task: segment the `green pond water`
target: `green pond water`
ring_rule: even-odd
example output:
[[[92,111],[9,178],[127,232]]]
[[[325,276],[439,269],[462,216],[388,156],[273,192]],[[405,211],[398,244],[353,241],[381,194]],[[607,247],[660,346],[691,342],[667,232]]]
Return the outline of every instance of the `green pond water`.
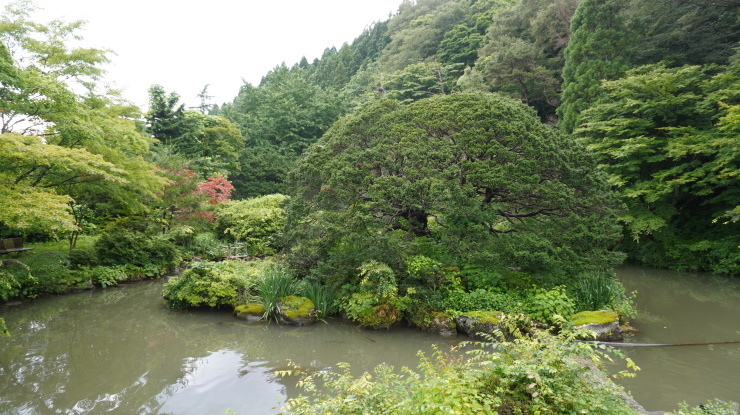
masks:
[[[636,307],[640,314],[630,324],[642,332],[628,337],[627,341],[638,343],[692,343],[734,341],[740,340],[740,278],[722,278],[702,274],[682,273],[638,267],[624,267],[618,270],[618,275],[628,291],[637,290]],[[635,347],[622,349],[641,369],[635,378],[620,381],[647,410],[674,410],[681,401],[695,405],[713,398],[740,402],[740,344],[724,344],[669,347]]]
[[[337,362],[348,362],[358,374],[382,363],[415,367],[418,361],[417,351],[431,352],[434,345],[446,350],[466,337],[447,338],[403,328],[386,331],[359,330],[351,324],[340,321],[300,328],[241,322],[225,311],[171,311],[161,300],[162,280],[70,295],[41,299],[14,306],[0,306],[0,313],[7,321],[13,337],[0,340],[0,414],[224,414],[229,408],[240,414],[275,414],[288,397],[297,396],[296,379],[275,377],[274,370],[287,369],[289,359],[306,371],[336,369]],[[638,290],[637,307],[645,313],[632,324],[643,331],[628,341],[662,343],[740,340],[740,284],[734,281],[638,268],[623,268],[618,273],[629,290]],[[731,345],[625,349],[642,369],[637,378],[621,381],[648,410],[674,409],[679,401],[699,403],[713,397],[740,402],[740,344]]]

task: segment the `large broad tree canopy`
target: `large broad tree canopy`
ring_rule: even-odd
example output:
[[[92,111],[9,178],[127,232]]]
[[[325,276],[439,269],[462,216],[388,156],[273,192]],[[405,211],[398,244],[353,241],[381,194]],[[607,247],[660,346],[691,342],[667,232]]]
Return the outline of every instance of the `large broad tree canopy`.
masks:
[[[299,161],[291,180],[293,196],[288,212],[287,236],[293,247],[292,262],[301,270],[344,279],[342,272],[352,272],[359,262],[376,259],[400,268],[405,255],[426,254],[458,266],[474,262],[521,268],[531,272],[571,273],[613,265],[616,256],[609,251],[621,234],[616,219],[620,206],[589,153],[573,139],[541,123],[533,110],[511,99],[491,94],[457,94],[436,96],[406,106],[390,100],[381,101],[338,121]]]
[[[144,161],[150,142],[137,125],[138,109],[120,100],[113,91],[98,92],[97,83],[102,74],[101,65],[108,61],[105,50],[68,46],[75,43],[82,22],[51,21],[47,26],[29,21],[29,14],[33,9],[30,2],[21,0],[8,5],[0,19],[0,206],[0,233],[56,233],[75,230],[77,226],[71,210],[71,204],[85,205],[108,215],[135,213],[144,210],[143,200],[154,197],[166,181],[154,173],[154,166]]]

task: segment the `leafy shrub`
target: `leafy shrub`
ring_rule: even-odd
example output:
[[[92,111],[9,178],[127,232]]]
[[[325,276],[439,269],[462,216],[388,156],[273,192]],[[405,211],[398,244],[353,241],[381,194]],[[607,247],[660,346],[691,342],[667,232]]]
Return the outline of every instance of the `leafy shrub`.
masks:
[[[278,236],[282,232],[285,222],[285,215],[282,206],[289,196],[278,194],[273,194],[245,200],[227,202],[219,205],[216,211],[217,215],[215,226],[218,233],[236,241],[247,242],[249,254],[259,256],[273,254],[282,247]]]
[[[98,266],[90,268],[85,268],[81,269],[78,275],[84,281],[89,281],[98,286],[105,288],[117,285],[119,283],[128,279],[128,273],[126,267],[122,266]]]
[[[254,288],[256,277],[250,270],[250,265],[241,261],[225,261],[223,262],[197,262],[179,276],[171,278],[164,286],[164,297],[172,308],[180,308],[206,306],[210,307],[233,306],[244,301]]]
[[[371,261],[363,264],[358,268],[361,279],[360,283],[362,291],[370,293],[374,296],[381,302],[386,302],[397,297],[398,290],[397,283],[395,274],[391,268],[386,264],[375,261]]]
[[[79,249],[72,249],[68,254],[69,268],[73,270],[79,269],[82,267],[89,267],[97,265],[98,260],[96,255],[94,251]]]
[[[497,310],[506,313],[511,313],[522,312],[523,306],[520,298],[515,293],[499,293],[487,291],[483,289],[478,289],[470,292],[466,292],[461,290],[456,290],[448,293],[442,304],[444,309],[457,313],[461,313],[482,310]]]
[[[498,413],[530,414],[535,413],[562,413],[566,414],[585,413],[610,415],[615,414],[635,414],[634,410],[624,400],[625,393],[621,387],[612,383],[600,372],[594,372],[594,368],[604,370],[604,362],[612,362],[614,357],[625,360],[628,368],[634,371],[639,369],[629,358],[625,358],[619,351],[598,349],[589,345],[574,342],[574,333],[565,331],[557,336],[537,332],[534,336],[520,337],[499,347],[494,346],[496,351],[491,370],[482,376],[483,389],[502,399]],[[633,377],[635,372],[621,371],[615,377]]]
[[[177,246],[186,246],[192,242],[196,234],[194,228],[188,225],[176,225],[169,229],[166,234]]]
[[[468,266],[463,268],[462,275],[468,290],[473,291],[481,289],[490,291],[498,287],[500,287],[504,280],[504,276],[499,272],[482,269],[481,268]]]
[[[144,233],[118,229],[105,233],[99,238],[95,246],[95,251],[99,265],[129,265],[149,269],[158,269],[160,272],[177,266],[181,259],[174,243],[167,238],[162,236],[152,237]]]
[[[345,310],[348,317],[352,320],[358,323],[363,327],[375,329],[387,329],[402,320],[403,312],[392,303],[380,303],[377,297],[368,293],[354,293],[347,301],[345,305]]]
[[[32,275],[29,267],[21,262],[12,260],[0,260],[0,300],[6,301],[13,298],[20,297],[31,297],[36,295],[38,291],[34,288],[38,285],[37,279]]]
[[[60,294],[68,292],[73,289],[84,289],[87,285],[88,277],[82,270],[70,270],[65,266],[61,264],[46,264],[33,267],[33,275],[38,280],[38,284],[34,288],[38,288],[38,294],[46,293],[47,294]]]
[[[358,269],[361,279],[359,288],[348,297],[344,303],[344,310],[349,318],[365,327],[378,329],[383,328],[388,328],[402,319],[404,310],[408,309],[412,299],[407,295],[399,297],[397,282],[394,271],[386,264],[376,261],[370,261],[361,265]]]
[[[295,280],[286,267],[274,264],[264,269],[261,277],[256,285],[256,289],[259,296],[259,302],[264,307],[265,311],[264,319],[268,319],[273,318],[277,320],[277,310],[279,300],[284,297],[294,295],[298,293],[298,287]]]
[[[223,256],[222,249],[218,246],[221,244],[217,237],[211,232],[203,232],[197,234],[190,240],[181,247],[184,252],[184,255],[190,258],[197,257],[206,260],[212,260]]]
[[[442,263],[434,260],[423,255],[417,255],[410,258],[406,263],[407,271],[411,279],[419,282],[424,286],[436,290],[445,285],[459,285],[459,278],[457,278],[457,268],[444,268]]]
[[[575,303],[567,294],[564,287],[558,286],[549,290],[541,289],[535,289],[533,293],[529,298],[526,306],[528,314],[535,320],[545,323],[558,325],[559,321],[573,314],[575,310]]]
[[[564,333],[558,336],[536,336],[494,345],[478,344],[465,358],[459,347],[446,354],[435,349],[431,359],[419,352],[420,360],[417,371],[403,367],[398,371],[387,365],[377,366],[372,374],[353,376],[348,365],[340,363],[341,373],[323,371],[305,376],[299,383],[305,394],[287,401],[282,411],[298,415],[309,414],[396,414],[400,415],[423,414],[537,414],[584,413],[610,415],[635,414],[622,398],[624,390],[605,378],[601,378],[584,361],[593,362],[592,367],[603,370],[604,362],[613,360],[609,352],[584,344],[575,343],[571,333]],[[277,372],[282,376],[296,375],[296,370]],[[627,359],[628,367],[635,368],[631,360]],[[622,372],[617,375],[627,376],[632,373]],[[470,349],[470,343],[459,346]]]

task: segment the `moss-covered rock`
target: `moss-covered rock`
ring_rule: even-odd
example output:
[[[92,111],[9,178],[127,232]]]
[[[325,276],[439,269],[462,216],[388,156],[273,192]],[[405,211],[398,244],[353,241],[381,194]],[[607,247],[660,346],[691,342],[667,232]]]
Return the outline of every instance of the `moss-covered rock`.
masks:
[[[585,311],[572,315],[571,318],[572,323],[576,326],[587,324],[605,324],[613,322],[618,321],[618,315],[616,312],[605,310],[601,310],[599,311]]]
[[[588,340],[607,341],[611,342],[623,340],[623,334],[620,328],[618,315],[616,312],[605,310],[597,311],[584,311],[571,316],[571,321],[575,330],[586,330],[592,332],[593,336],[583,336],[583,339]]]
[[[234,313],[237,318],[244,319],[248,321],[258,321],[262,319],[266,310],[262,304],[255,302],[244,304],[240,305],[235,308]]]
[[[420,329],[446,336],[453,336],[457,335],[456,323],[453,317],[446,313],[433,311],[427,314],[421,318],[414,322]]]
[[[309,299],[304,297],[294,296],[288,296],[286,297],[282,297],[278,303],[277,311],[278,321],[283,324],[300,326],[314,324],[316,321],[315,304]]]
[[[457,331],[464,333],[473,338],[479,340],[490,340],[486,335],[491,335],[497,330],[499,330],[499,323],[503,313],[496,311],[472,311],[458,316],[454,319],[457,327]]]
[[[387,329],[399,322],[402,318],[402,312],[392,305],[390,304],[381,304],[371,308],[368,314],[366,314],[361,322],[361,325],[366,328],[377,329]]]

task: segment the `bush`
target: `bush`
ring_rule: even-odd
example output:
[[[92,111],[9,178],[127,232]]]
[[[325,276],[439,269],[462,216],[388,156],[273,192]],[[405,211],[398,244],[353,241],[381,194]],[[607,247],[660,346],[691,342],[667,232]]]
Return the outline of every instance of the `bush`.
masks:
[[[480,289],[487,290],[492,290],[496,288],[500,288],[504,280],[504,276],[496,271],[491,271],[475,267],[464,267],[462,273],[467,289],[473,291]]]
[[[665,414],[668,415],[736,415],[737,411],[730,402],[726,402],[718,400],[711,400],[705,404],[701,404],[698,406],[691,406],[685,403],[681,403],[678,410]]]
[[[95,285],[105,288],[117,285],[119,283],[128,279],[128,273],[126,267],[122,266],[98,266],[90,268],[85,268],[79,271],[79,276],[82,281],[90,281]]]
[[[355,293],[346,301],[345,310],[348,317],[352,320],[360,324],[361,327],[376,329],[387,329],[402,320],[403,315],[402,311],[392,303],[385,303],[379,302],[378,298],[372,294],[368,293]]]
[[[223,256],[222,250],[219,246],[220,242],[214,233],[209,232],[197,233],[191,240],[181,246],[185,255],[189,258],[197,257],[206,260],[212,260],[217,258]]]
[[[13,260],[0,260],[0,300],[5,301],[19,297],[34,297],[38,292],[36,289],[38,282],[36,278],[32,275],[29,267],[21,262]]]
[[[214,307],[220,307],[225,306],[232,307],[239,303],[243,303],[248,296],[253,293],[257,278],[254,265],[240,261],[225,261],[223,262],[200,262],[193,264],[191,268],[184,271],[182,275],[170,279],[164,286],[164,297],[170,306],[178,309],[203,306]]]
[[[584,344],[575,343],[570,332],[559,336],[539,335],[496,345],[479,344],[465,357],[459,348],[445,354],[436,349],[431,359],[420,353],[420,363],[417,371],[403,367],[400,372],[387,365],[377,366],[372,375],[365,373],[356,377],[352,375],[348,365],[340,363],[341,373],[323,371],[306,376],[299,382],[306,394],[289,400],[283,409],[284,413],[301,414],[396,414],[400,415],[421,414],[537,414],[584,413],[610,415],[637,413],[623,400],[623,389],[591,369],[585,362],[595,362],[591,366],[602,370],[604,362],[613,360],[609,352]],[[293,376],[296,370],[277,372],[282,376]],[[635,368],[631,360],[627,359],[628,367]],[[470,344],[466,343],[460,346],[470,349]],[[617,374],[627,376],[632,373]]]
[[[234,240],[247,243],[249,254],[255,256],[270,255],[275,253],[282,247],[279,236],[283,229],[285,222],[285,215],[282,206],[284,202],[289,199],[286,195],[274,194],[251,199],[227,202],[218,206],[216,211],[217,215],[215,226],[218,233]]]
[[[479,289],[469,292],[465,292],[461,290],[456,290],[448,293],[442,304],[444,310],[449,310],[453,313],[463,313],[473,311],[497,310],[506,313],[518,313],[523,311],[523,305],[520,298],[515,293],[497,293]]]
[[[455,284],[455,273],[449,269],[443,268],[443,264],[439,262],[422,255],[417,255],[410,258],[406,264],[408,274],[411,279],[418,282],[423,286],[436,290],[444,284]],[[455,267],[454,271],[459,271]]]
[[[119,229],[102,234],[95,246],[95,252],[99,264],[108,266],[123,265],[138,267],[144,270],[146,274],[157,274],[176,267],[181,261],[179,252],[173,242],[162,236],[152,237],[144,233]]]
[[[94,251],[79,249],[74,249],[68,252],[69,269],[74,270],[79,269],[82,267],[89,267],[97,265],[98,261],[97,257]]]
[[[171,240],[178,246],[185,246],[191,243],[195,237],[196,233],[193,227],[186,225],[177,225],[172,227],[168,230],[166,234],[170,240]]]
[[[343,306],[348,317],[362,326],[375,329],[388,328],[402,319],[403,313],[413,301],[408,294],[402,297],[398,295],[398,288],[395,273],[388,265],[375,261],[370,261],[361,265],[358,269],[361,280],[359,287],[344,287],[351,293],[345,299]]]
[[[564,319],[573,314],[575,310],[575,303],[567,294],[564,287],[560,286],[547,290],[539,288],[534,290],[533,294],[529,297],[526,307],[528,313],[532,319],[545,323],[557,325]]]

